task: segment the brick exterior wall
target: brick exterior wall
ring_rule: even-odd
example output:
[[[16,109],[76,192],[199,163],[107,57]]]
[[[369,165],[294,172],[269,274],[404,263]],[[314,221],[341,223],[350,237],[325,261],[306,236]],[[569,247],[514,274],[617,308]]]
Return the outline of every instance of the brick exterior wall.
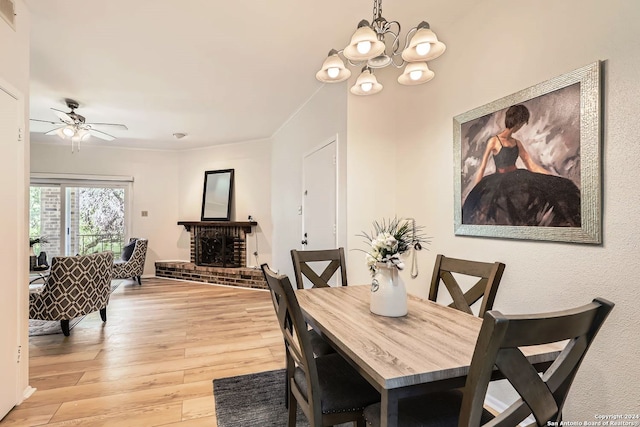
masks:
[[[50,187],[42,186],[41,190],[40,235],[46,236],[48,242],[40,245],[39,251],[46,251],[49,264],[51,257],[60,255],[64,253],[61,249],[60,233],[61,225],[60,205],[61,201],[60,192],[60,187]]]
[[[48,263],[53,256],[64,256],[65,250],[61,246],[60,232],[61,228],[61,200],[60,187],[41,186],[40,236],[46,236],[48,242],[40,245],[39,251],[46,251]],[[79,252],[78,232],[79,228],[79,192],[72,188],[68,196],[69,210],[68,214],[70,222],[69,254],[75,254]]]
[[[248,268],[227,268],[198,266],[189,262],[171,262],[158,261],[155,263],[156,277],[161,277],[224,285],[260,289],[268,289],[261,270]]]

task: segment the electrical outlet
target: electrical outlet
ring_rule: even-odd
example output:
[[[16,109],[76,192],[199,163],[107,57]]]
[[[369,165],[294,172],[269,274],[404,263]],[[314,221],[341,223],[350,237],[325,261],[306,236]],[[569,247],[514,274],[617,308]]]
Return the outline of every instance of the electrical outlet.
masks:
[[[297,210],[297,214],[300,215],[302,215],[302,206],[300,206],[302,205],[298,206]]]
[[[144,217],[148,217],[148,211],[144,210],[146,211],[141,211],[141,216]]]

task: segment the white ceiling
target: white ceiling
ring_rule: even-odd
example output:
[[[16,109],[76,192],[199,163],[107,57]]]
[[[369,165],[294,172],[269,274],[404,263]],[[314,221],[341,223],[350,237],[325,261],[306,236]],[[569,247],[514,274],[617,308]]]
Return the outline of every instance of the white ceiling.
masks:
[[[130,130],[96,127],[118,137],[112,143],[93,138],[87,144],[105,144],[138,148],[185,149],[269,138],[322,86],[314,77],[329,49],[345,47],[360,18],[371,21],[373,0],[230,0],[24,0],[32,14],[30,110],[31,118],[57,121],[51,107],[67,111],[64,98],[73,98],[81,104],[76,113],[84,115],[88,122],[124,123]],[[383,7],[383,17],[402,22],[403,34],[421,20],[426,20],[446,44],[447,26],[480,0],[387,0]],[[59,137],[42,135],[54,126],[31,122],[31,141],[45,143],[61,143]],[[187,133],[187,137],[177,141],[172,135],[177,132]]]

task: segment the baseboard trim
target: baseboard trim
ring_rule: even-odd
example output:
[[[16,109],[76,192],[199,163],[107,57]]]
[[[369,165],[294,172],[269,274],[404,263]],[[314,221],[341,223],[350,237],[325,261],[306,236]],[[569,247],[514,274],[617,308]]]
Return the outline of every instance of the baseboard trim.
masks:
[[[23,398],[21,402],[29,398],[37,389],[30,386],[27,386],[24,391],[23,394]]]

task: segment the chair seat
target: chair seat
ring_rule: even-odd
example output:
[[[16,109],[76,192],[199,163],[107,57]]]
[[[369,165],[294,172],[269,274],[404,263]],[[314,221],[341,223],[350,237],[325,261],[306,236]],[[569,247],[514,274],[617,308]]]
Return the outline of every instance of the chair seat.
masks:
[[[404,427],[458,427],[459,416],[462,400],[462,392],[457,390],[439,393],[434,393],[400,400],[398,409],[399,413],[398,425]],[[367,407],[364,411],[364,415],[367,426],[380,426],[380,402]],[[495,417],[483,408],[482,425]]]
[[[355,369],[338,354],[334,353],[329,355],[316,357],[316,363],[322,399],[322,414],[349,412],[363,409],[368,405],[380,400],[380,395],[366,380],[359,375]],[[306,377],[302,369],[296,368],[294,379],[306,399],[307,391]]]

